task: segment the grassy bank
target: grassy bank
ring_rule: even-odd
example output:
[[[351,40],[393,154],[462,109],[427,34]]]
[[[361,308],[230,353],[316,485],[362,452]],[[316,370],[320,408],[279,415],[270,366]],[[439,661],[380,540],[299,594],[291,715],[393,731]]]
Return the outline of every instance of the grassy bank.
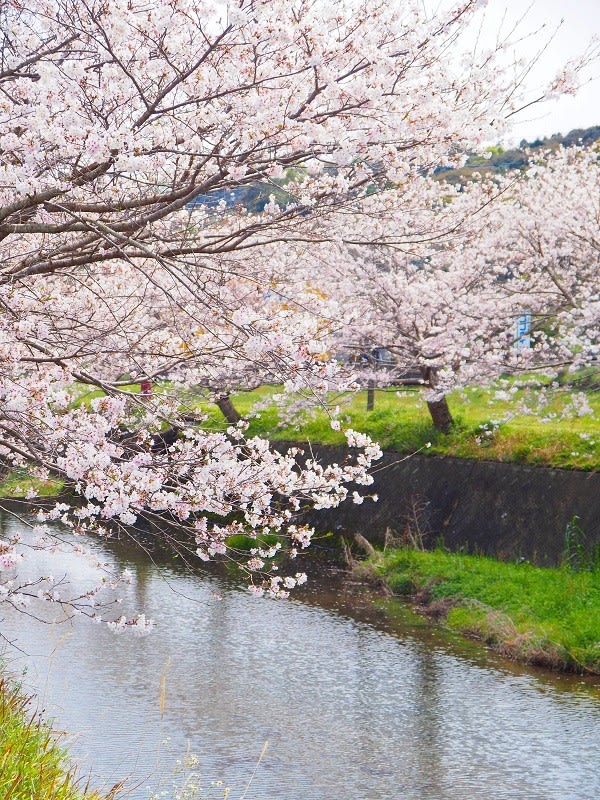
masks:
[[[587,370],[562,385],[532,377],[528,380],[504,379],[489,388],[471,388],[449,394],[448,400],[455,422],[452,432],[445,434],[433,428],[421,387],[393,387],[377,390],[374,409],[368,412],[366,392],[332,394],[329,399],[332,407],[339,406],[341,425],[367,433],[385,449],[406,453],[423,452],[429,454],[479,460],[492,460],[591,471],[600,468],[600,370]],[[282,391],[279,386],[263,386],[252,391],[236,393],[231,398],[239,413],[250,420],[249,435],[258,435],[274,440],[297,441],[335,445],[346,444],[343,434],[331,428],[330,419],[322,409],[314,408],[291,416],[270,399]],[[60,493],[63,484],[58,480],[38,481],[27,476],[26,470],[20,469],[12,472],[0,482],[0,497],[21,499],[33,490],[39,496],[54,496]],[[206,414],[205,428],[224,431],[228,424],[217,406],[202,398],[201,393],[189,390],[181,396],[182,408]],[[75,394],[74,406],[90,403],[103,392],[82,387]],[[154,387],[155,392],[172,392],[173,388],[168,382]],[[140,390],[137,384],[124,388],[135,393]]]
[[[401,548],[371,557],[367,568],[382,578],[394,595],[409,598],[426,614],[442,620],[451,629],[482,640],[498,652],[513,659],[561,670],[600,674],[600,570],[575,571],[569,568],[540,568],[527,563],[503,563],[487,557],[449,553],[440,549],[430,552]]]
[[[82,786],[70,765],[66,753],[49,727],[30,711],[30,701],[5,678],[0,677],[0,799],[5,800],[113,800],[116,790],[103,796]]]
[[[583,470],[600,470],[600,370],[589,368],[556,380],[536,374],[499,379],[488,388],[472,387],[448,394],[448,403],[456,424],[450,434],[444,434],[434,428],[424,398],[424,388],[417,386],[386,387],[375,391],[375,407],[368,412],[366,391],[351,393],[333,393],[327,398],[332,408],[339,406],[341,424],[370,434],[384,449],[410,453],[425,448],[428,453],[466,458],[505,461]],[[291,415],[270,399],[282,392],[281,386],[265,385],[251,391],[233,393],[231,399],[238,412],[250,420],[249,435],[260,435],[274,440],[305,441],[327,444],[345,444],[344,436],[331,428],[330,419],[323,410],[306,405],[306,411]],[[227,424],[220,410],[193,390],[187,390],[181,398],[183,407],[207,414],[206,427],[223,430]],[[75,404],[86,403],[101,395],[101,391],[85,389],[79,392]],[[155,386],[155,392],[171,392],[174,388],[168,383]],[[133,385],[126,390],[139,392],[139,385]]]
[[[453,432],[445,434],[433,428],[421,389],[417,387],[380,390],[376,394],[375,408],[371,411],[366,410],[366,392],[330,397],[332,404],[340,406],[342,424],[369,434],[385,449],[407,452],[423,451],[432,454],[482,460],[493,460],[583,470],[600,470],[600,394],[592,389],[557,386],[542,393],[536,383],[509,386],[505,381],[487,389],[473,388],[451,394],[448,399],[455,421]],[[274,439],[329,444],[344,444],[344,436],[332,429],[327,414],[320,410],[309,412],[290,422],[269,400],[270,395],[277,393],[276,387],[262,387],[256,391],[234,394],[231,400],[242,415],[251,415],[256,406],[263,407],[258,417],[251,418],[250,433]],[[196,406],[210,414],[209,424],[222,428],[225,423],[219,410],[210,404],[198,402]],[[581,405],[573,400],[572,388],[576,390],[579,401],[584,401],[591,413],[580,415]]]
[[[56,497],[61,493],[64,485],[61,480],[50,478],[44,481],[38,479],[30,476],[25,468],[14,469],[0,481],[0,498],[7,498],[22,499],[29,496],[35,491],[35,498]]]

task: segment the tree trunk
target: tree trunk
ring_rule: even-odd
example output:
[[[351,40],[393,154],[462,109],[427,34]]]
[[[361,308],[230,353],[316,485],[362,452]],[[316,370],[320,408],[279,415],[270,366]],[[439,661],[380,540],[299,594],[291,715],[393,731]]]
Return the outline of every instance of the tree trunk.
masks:
[[[241,415],[238,413],[230,399],[230,395],[221,395],[216,398],[215,402],[227,421],[228,422],[233,425],[240,421]]]
[[[374,408],[375,402],[375,381],[371,379],[368,381],[367,390],[367,405],[366,410],[371,412]]]
[[[445,395],[441,400],[433,401],[427,401],[427,405],[435,428],[445,433],[449,433],[454,423]]]
[[[454,423],[447,401],[446,395],[439,400],[426,402],[429,410],[434,427],[444,433],[449,433]],[[429,367],[422,367],[421,371],[423,378],[433,390],[436,387],[437,381],[436,369]]]

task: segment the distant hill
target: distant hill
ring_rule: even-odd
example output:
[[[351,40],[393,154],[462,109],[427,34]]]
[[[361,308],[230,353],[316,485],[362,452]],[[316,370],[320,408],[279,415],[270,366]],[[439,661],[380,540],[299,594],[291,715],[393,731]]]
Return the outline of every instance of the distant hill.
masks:
[[[590,145],[600,139],[600,125],[584,129],[574,129],[564,136],[558,133],[546,138],[529,142],[522,139],[518,148],[504,149],[500,146],[489,148],[489,157],[472,154],[462,168],[438,167],[435,171],[436,176],[451,183],[463,183],[481,175],[500,174],[510,170],[521,169],[527,166],[530,156],[528,152],[539,150],[555,150],[561,146]],[[261,213],[272,196],[283,206],[295,199],[286,192],[285,185],[293,174],[289,170],[286,178],[265,183],[249,184],[226,190],[218,189],[199,196],[188,205],[189,211],[201,207],[215,214],[221,214],[225,208],[242,207],[253,213]]]
[[[560,133],[554,134],[550,138],[537,139],[533,142],[529,143],[525,140],[520,141],[520,148],[528,148],[532,149],[541,148],[548,148],[552,149],[562,145],[566,147],[580,144],[586,146],[590,145],[600,139],[600,125],[582,129],[574,129],[564,136]]]
[[[582,129],[574,129],[564,136],[558,133],[548,137],[530,142],[522,139],[518,148],[504,149],[500,146],[489,148],[490,157],[476,155],[470,156],[465,165],[458,169],[446,167],[436,169],[435,174],[451,183],[463,182],[472,178],[475,172],[479,175],[494,173],[503,173],[509,170],[522,169],[527,165],[530,157],[527,151],[544,150],[556,150],[561,146],[568,147],[576,145],[589,146],[600,139],[600,125]]]

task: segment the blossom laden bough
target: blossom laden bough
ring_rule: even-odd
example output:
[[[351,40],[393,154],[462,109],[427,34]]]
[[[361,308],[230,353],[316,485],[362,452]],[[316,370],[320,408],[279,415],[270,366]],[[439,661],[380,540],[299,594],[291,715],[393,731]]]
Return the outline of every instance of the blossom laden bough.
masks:
[[[296,517],[305,505],[332,508],[347,497],[349,483],[368,485],[377,447],[357,434],[349,434],[357,457],[346,464],[324,467],[296,452],[276,453],[261,439],[247,438],[228,399],[231,389],[270,380],[320,399],[338,373],[326,347],[345,313],[337,296],[321,290],[305,276],[321,268],[315,222],[324,247],[365,245],[363,216],[354,212],[357,202],[393,183],[401,192],[428,171],[499,135],[506,117],[519,106],[519,87],[495,65],[495,55],[471,56],[462,72],[449,57],[481,5],[469,0],[446,12],[428,15],[420,3],[243,0],[216,4],[207,0],[100,1],[32,0],[1,4],[0,19],[0,457],[5,468],[22,467],[38,477],[59,476],[74,490],[77,500],[46,515],[70,526],[73,532],[125,530],[141,524],[166,541],[168,526],[187,536],[203,557],[223,554],[231,531],[289,531],[293,550],[308,545],[311,533]],[[211,392],[228,412],[233,427],[216,433],[181,398],[197,389]],[[44,580],[41,599],[93,615],[97,594],[74,599]],[[273,190],[263,209],[230,205],[231,194],[258,186]],[[0,539],[10,572],[26,545]],[[283,594],[298,577],[266,579],[271,593]],[[5,596],[27,596],[13,576],[0,579]],[[114,628],[145,629],[144,623],[118,617]],[[290,288],[291,263],[303,266]],[[372,244],[383,232],[371,227]]]

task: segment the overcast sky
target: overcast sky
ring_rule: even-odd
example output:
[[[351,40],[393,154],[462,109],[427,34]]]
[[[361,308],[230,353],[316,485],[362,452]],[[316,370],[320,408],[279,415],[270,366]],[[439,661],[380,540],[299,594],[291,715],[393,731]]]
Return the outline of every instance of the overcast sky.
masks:
[[[563,19],[563,23],[545,52],[529,82],[532,91],[554,77],[562,63],[583,52],[593,36],[597,38],[596,51],[600,51],[600,0],[534,0],[522,26],[523,31],[535,30],[545,24],[545,28],[538,38],[538,42],[547,39]],[[522,112],[514,126],[513,141],[524,139],[531,140],[558,132],[565,134],[574,128],[583,128],[600,124],[600,57],[585,73],[586,82],[575,97],[565,96]],[[527,0],[489,0],[486,11],[488,32],[498,29],[505,14],[504,29],[509,32],[509,21],[517,21],[528,7]],[[533,41],[527,41],[520,45],[524,57],[529,58],[535,54],[536,46]]]

